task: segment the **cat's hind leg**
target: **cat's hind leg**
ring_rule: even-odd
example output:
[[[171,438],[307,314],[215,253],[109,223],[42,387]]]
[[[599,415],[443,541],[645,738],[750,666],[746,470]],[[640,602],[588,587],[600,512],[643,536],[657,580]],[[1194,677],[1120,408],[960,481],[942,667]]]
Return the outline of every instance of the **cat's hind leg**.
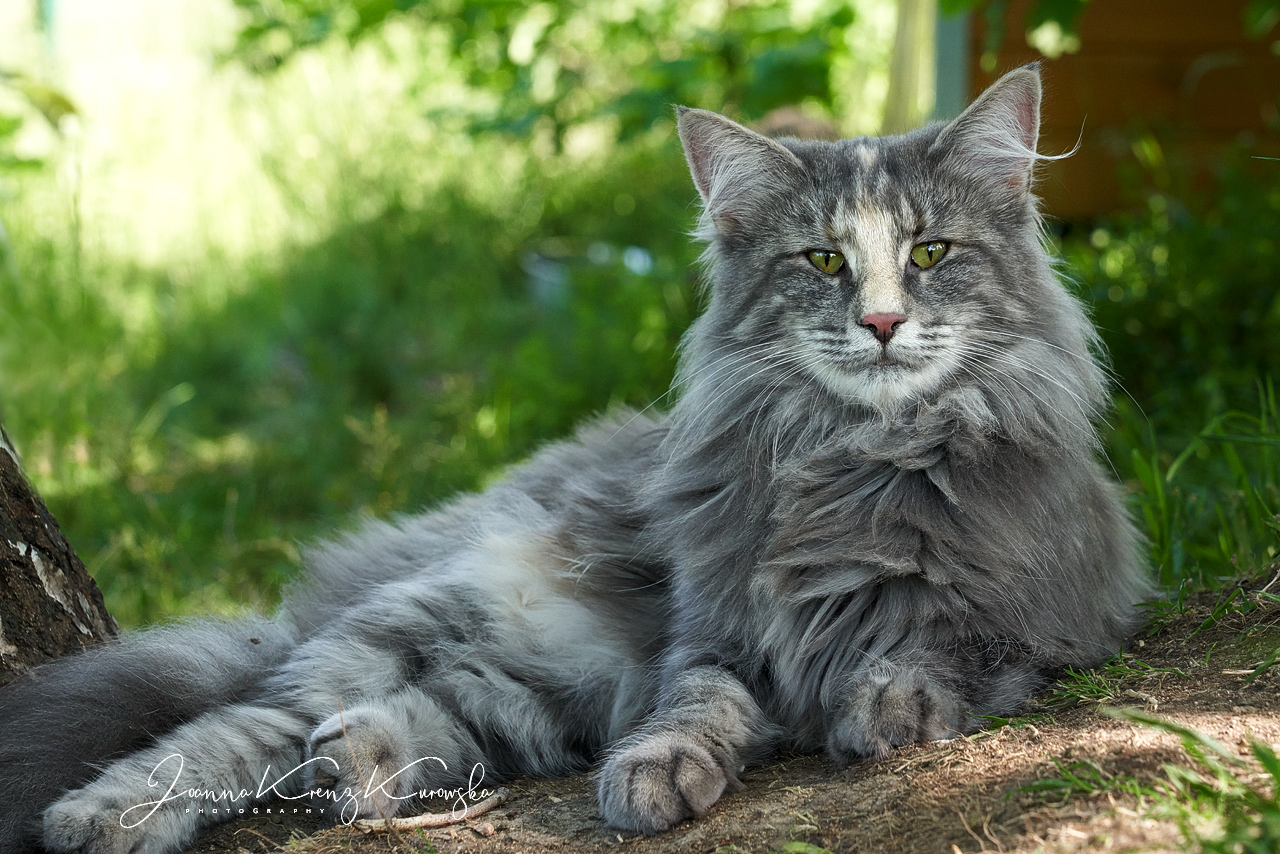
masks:
[[[151,746],[111,763],[97,779],[55,801],[43,814],[43,844],[48,851],[87,854],[168,854],[190,843],[201,828],[241,815],[268,794],[295,795],[302,790],[301,766],[306,738],[313,725],[303,716],[283,708],[243,704],[217,708],[174,730]]]
[[[414,806],[413,802],[439,792],[465,789],[469,798],[480,787],[517,774],[552,776],[585,770],[605,739],[605,697],[587,690],[574,694],[563,687],[550,687],[547,679],[517,678],[477,652],[473,659],[433,671],[419,683],[333,713],[309,736],[308,789],[322,790],[339,804],[340,819],[390,817]]]
[[[334,803],[341,820],[348,822],[356,818],[389,818],[401,812],[404,805],[434,791],[467,784],[474,766],[483,760],[483,751],[466,728],[434,699],[412,685],[391,695],[336,712],[313,731],[308,740],[308,762],[305,771],[305,788]]]

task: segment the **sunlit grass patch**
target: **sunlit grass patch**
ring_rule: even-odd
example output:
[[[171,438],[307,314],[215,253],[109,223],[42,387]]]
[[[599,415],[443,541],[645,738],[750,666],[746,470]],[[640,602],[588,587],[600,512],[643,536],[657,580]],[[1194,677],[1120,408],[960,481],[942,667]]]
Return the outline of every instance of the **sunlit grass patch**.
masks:
[[[1065,801],[1074,796],[1087,796],[1113,794],[1122,794],[1138,799],[1139,805],[1156,793],[1150,785],[1131,776],[1107,771],[1094,760],[1078,760],[1067,762],[1052,757],[1057,773],[1034,781],[1011,792],[1010,796],[1023,792],[1043,795]]]
[[[1067,668],[1064,675],[1052,689],[1046,704],[1052,708],[1061,708],[1083,703],[1097,705],[1138,701],[1154,703],[1154,699],[1140,688],[1151,679],[1163,679],[1171,676],[1186,679],[1188,674],[1177,668],[1154,667],[1139,660],[1131,654],[1119,654],[1094,669]]]
[[[1280,849],[1280,765],[1274,747],[1256,739],[1248,742],[1252,762],[1242,758],[1217,741],[1196,730],[1148,713],[1127,709],[1119,709],[1109,712],[1115,717],[1177,735],[1190,762],[1185,765],[1167,763],[1164,767],[1165,779],[1157,784],[1156,810],[1176,820],[1187,842],[1196,845],[1201,851],[1225,854],[1262,854]]]

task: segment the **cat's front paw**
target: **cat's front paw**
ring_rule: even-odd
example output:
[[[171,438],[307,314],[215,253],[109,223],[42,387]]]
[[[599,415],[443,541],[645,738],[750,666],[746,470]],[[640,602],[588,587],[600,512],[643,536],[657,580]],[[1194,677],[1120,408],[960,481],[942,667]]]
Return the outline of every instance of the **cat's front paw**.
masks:
[[[43,816],[43,848],[58,854],[166,854],[181,849],[195,837],[195,826],[183,813],[164,807],[153,809],[149,803],[160,796],[150,794],[131,797],[119,792],[105,791],[111,787],[99,782],[69,793],[47,808]]]
[[[307,791],[323,790],[321,797],[336,806],[342,821],[349,822],[358,818],[388,818],[397,814],[416,788],[423,771],[409,756],[406,734],[402,733],[399,722],[375,707],[363,707],[333,716],[319,725],[309,738],[305,785]]]
[[[613,827],[649,834],[661,832],[688,818],[700,816],[728,789],[737,791],[742,786],[729,766],[727,756],[716,756],[721,752],[704,746],[684,734],[659,732],[647,734],[623,746],[607,760],[599,776],[598,787],[601,810],[606,821]]]
[[[895,747],[921,741],[952,739],[965,732],[962,700],[953,690],[937,683],[919,670],[893,668],[866,674],[853,685],[846,707],[829,732],[827,741],[828,753],[843,765],[862,758],[882,759]]]

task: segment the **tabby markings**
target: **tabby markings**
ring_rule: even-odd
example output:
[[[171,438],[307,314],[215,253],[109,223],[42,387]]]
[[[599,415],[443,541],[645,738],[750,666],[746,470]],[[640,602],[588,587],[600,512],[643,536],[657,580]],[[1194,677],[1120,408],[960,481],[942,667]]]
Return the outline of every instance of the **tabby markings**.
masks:
[[[849,243],[857,260],[855,276],[859,283],[860,300],[859,315],[880,313],[907,314],[902,283],[903,249],[898,222],[891,212],[864,200],[859,202],[852,210],[845,204],[840,204],[833,217],[833,230],[843,243]]]

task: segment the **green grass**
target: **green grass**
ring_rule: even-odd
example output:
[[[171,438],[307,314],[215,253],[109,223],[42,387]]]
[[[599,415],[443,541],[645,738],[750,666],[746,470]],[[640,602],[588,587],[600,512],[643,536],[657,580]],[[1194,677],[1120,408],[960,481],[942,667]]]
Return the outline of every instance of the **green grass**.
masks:
[[[1010,792],[1008,797],[1024,792],[1048,796],[1064,802],[1074,796],[1088,796],[1113,793],[1132,796],[1140,802],[1156,793],[1151,787],[1131,776],[1107,772],[1096,762],[1089,760],[1066,762],[1052,758],[1057,774],[1034,781]]]
[[[1111,714],[1124,720],[1154,728],[1178,736],[1189,762],[1183,765],[1169,763],[1164,766],[1165,779],[1157,786],[1156,811],[1176,820],[1187,843],[1212,854],[1261,854],[1280,850],[1280,760],[1271,746],[1256,739],[1249,741],[1249,751],[1254,762],[1248,762],[1217,741],[1193,729],[1156,716],[1132,710],[1114,710]]]
[[[1280,372],[1280,355],[1272,343],[1280,336],[1280,293],[1274,285],[1274,258],[1279,248],[1272,225],[1280,213],[1280,169],[1252,158],[1244,148],[1221,157],[1212,186],[1195,186],[1188,176],[1171,169],[1150,178],[1141,210],[1070,231],[1061,244],[1067,274],[1091,308],[1119,383],[1109,445],[1111,461],[1130,484],[1159,579],[1171,591],[1183,584],[1216,586],[1235,577],[1259,573],[1280,557],[1280,431],[1274,379]]]
[[[1186,580],[1210,584],[1258,571],[1275,563],[1280,552],[1280,414],[1274,384],[1270,378],[1257,382],[1257,414],[1233,409],[1214,416],[1166,464],[1157,450],[1132,449],[1131,461],[1135,478],[1142,488],[1139,504],[1153,561],[1163,585],[1174,588]]]
[[[1249,740],[1247,760],[1204,733],[1151,713],[1132,708],[1100,707],[1102,713],[1122,721],[1152,728],[1178,737],[1186,760],[1163,764],[1161,777],[1146,781],[1121,773],[1109,772],[1096,761],[1087,759],[1068,761],[1052,759],[1056,771],[1008,793],[1007,799],[1025,793],[1065,803],[1072,798],[1106,796],[1115,806],[1114,795],[1132,798],[1132,807],[1141,817],[1175,822],[1188,848],[1213,854],[1258,854],[1280,850],[1280,761],[1271,745],[1256,739]],[[1073,674],[1067,681],[1069,694],[1098,702],[1114,699],[1092,674]]]
[[[834,854],[827,849],[807,842],[799,841],[791,841],[783,844],[779,850],[778,854]]]
[[[1048,725],[1056,722],[1054,716],[1047,712],[1037,712],[1009,717],[990,715],[975,715],[973,716],[984,721],[983,729],[966,737],[973,741],[989,737],[992,732],[1006,726],[1016,729],[1026,727],[1035,727],[1042,724]]]
[[[1010,792],[1009,797],[1025,792],[1064,802],[1074,797],[1124,795],[1133,799],[1139,815],[1175,821],[1187,846],[1212,854],[1260,854],[1280,849],[1280,762],[1271,746],[1254,739],[1248,745],[1253,762],[1246,761],[1215,740],[1198,731],[1153,714],[1124,708],[1106,710],[1111,717],[1176,735],[1183,746],[1186,763],[1164,763],[1161,779],[1145,782],[1131,776],[1111,773],[1092,760],[1065,762],[1053,758],[1056,772]]]
[[[1050,707],[1066,707],[1083,703],[1099,705],[1112,703],[1125,697],[1140,698],[1134,687],[1147,678],[1165,674],[1188,678],[1186,673],[1176,668],[1158,668],[1137,660],[1132,654],[1118,654],[1096,668],[1083,670],[1068,667],[1064,675],[1053,688],[1047,702]]]

